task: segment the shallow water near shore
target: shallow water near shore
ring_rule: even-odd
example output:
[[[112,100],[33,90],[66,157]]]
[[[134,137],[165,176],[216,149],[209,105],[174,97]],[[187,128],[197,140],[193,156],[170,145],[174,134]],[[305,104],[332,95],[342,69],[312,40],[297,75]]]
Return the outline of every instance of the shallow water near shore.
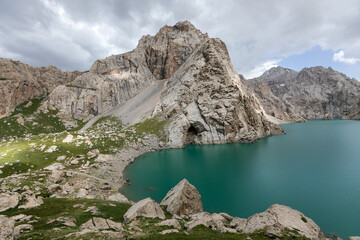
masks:
[[[129,199],[137,201],[146,197],[150,197],[159,202],[163,199],[167,192],[181,180],[186,177],[199,191],[202,196],[204,211],[213,212],[226,212],[231,215],[245,218],[265,210],[274,203],[284,204],[300,211],[312,219],[320,226],[324,233],[333,233],[345,238],[349,236],[360,236],[360,121],[342,120],[336,120],[326,121],[316,120],[305,123],[296,123],[283,125],[286,135],[269,137],[250,144],[237,143],[220,145],[188,146],[183,149],[174,149],[145,154],[139,158],[125,170],[125,176],[130,179],[131,185],[125,187],[121,190]]]

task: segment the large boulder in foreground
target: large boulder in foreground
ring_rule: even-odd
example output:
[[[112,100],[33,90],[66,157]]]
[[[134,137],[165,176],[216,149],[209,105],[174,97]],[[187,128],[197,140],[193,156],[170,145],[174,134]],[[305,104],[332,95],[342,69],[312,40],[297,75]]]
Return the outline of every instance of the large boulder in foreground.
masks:
[[[203,211],[203,206],[201,200],[201,196],[196,188],[185,179],[181,180],[175,187],[170,190],[160,204],[160,205],[165,206],[167,211],[172,214],[179,214],[177,215],[185,214],[190,215],[188,214],[193,214],[198,213]]]
[[[316,239],[325,239],[324,235],[318,225],[314,221],[309,218],[305,216],[300,212],[289,207],[277,204],[271,206],[264,212],[256,214],[248,218],[244,227],[245,228],[241,230],[245,233],[251,233],[258,230],[266,228],[268,233],[275,237],[281,237],[282,230],[295,230],[301,235],[307,238],[315,240]]]
[[[141,200],[128,209],[128,210],[124,215],[124,224],[128,223],[135,218],[139,216],[150,218],[156,218],[165,219],[165,215],[159,204],[150,198],[146,198],[146,199]]]
[[[14,229],[15,221],[12,219],[2,215],[0,215],[0,239],[3,240],[9,240],[14,238],[13,233],[14,235]]]

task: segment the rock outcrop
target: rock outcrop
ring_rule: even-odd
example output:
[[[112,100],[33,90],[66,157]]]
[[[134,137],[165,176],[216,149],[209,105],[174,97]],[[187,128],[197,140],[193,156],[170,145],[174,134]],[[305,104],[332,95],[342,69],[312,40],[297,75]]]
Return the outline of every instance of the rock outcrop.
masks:
[[[282,230],[295,230],[301,235],[313,240],[325,239],[324,235],[319,227],[315,223],[315,222],[298,211],[282,205],[274,204],[265,211],[266,212],[256,214],[248,218],[243,229],[242,229],[244,233],[251,233],[257,230],[264,229],[266,228],[269,233],[275,237],[282,237]]]
[[[167,129],[169,133],[169,140],[171,147],[181,147],[187,144],[208,144],[234,142],[251,142],[259,138],[275,134],[282,134],[282,128],[271,123],[266,119],[265,114],[260,104],[251,90],[247,89],[232,65],[225,45],[220,39],[208,39],[202,43],[168,81],[166,90],[164,90],[161,101],[157,106],[154,114],[162,113],[169,122]]]
[[[302,69],[299,73],[293,70],[277,67],[266,71],[263,75],[258,78],[252,79],[247,82],[255,91],[263,106],[267,114],[285,121],[303,121],[311,119],[335,118],[352,119],[360,119],[360,84],[357,80],[348,78],[347,76],[330,68],[316,67]]]
[[[203,206],[201,201],[201,197],[199,193],[196,188],[192,185],[185,179],[181,180],[175,187],[170,190],[160,204],[160,205],[165,206],[167,211],[172,214],[182,215],[183,214],[188,214],[186,215],[202,212],[203,210]]]
[[[27,100],[45,95],[53,90],[58,86],[67,84],[73,81],[78,76],[82,73],[78,72],[64,72],[53,66],[41,67],[33,67],[23,63],[4,58],[0,58],[0,118],[10,115],[16,106]]]
[[[151,218],[156,218],[165,219],[165,215],[159,204],[150,198],[146,198],[138,202],[129,208],[127,212],[124,215],[124,224],[128,223],[134,219],[134,218],[142,216],[142,217]]]

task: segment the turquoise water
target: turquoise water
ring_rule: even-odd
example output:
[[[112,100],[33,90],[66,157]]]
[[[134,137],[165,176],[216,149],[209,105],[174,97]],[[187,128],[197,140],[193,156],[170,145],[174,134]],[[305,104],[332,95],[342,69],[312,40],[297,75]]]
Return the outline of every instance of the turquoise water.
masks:
[[[161,201],[168,191],[182,179],[187,178],[201,193],[205,212],[226,212],[234,216],[246,218],[256,213],[264,211],[272,204],[277,203],[287,205],[302,212],[316,222],[325,233],[332,233],[344,237],[355,235],[360,235],[360,121],[344,121],[340,120],[324,121],[319,120],[306,123],[287,124],[283,126],[287,134],[282,136],[275,136],[259,140],[251,144],[244,144],[240,143],[220,145],[191,146],[181,149],[165,150],[144,155],[138,159],[126,169],[125,175],[130,179],[131,185],[122,189],[126,196],[135,201],[151,196],[155,201]]]

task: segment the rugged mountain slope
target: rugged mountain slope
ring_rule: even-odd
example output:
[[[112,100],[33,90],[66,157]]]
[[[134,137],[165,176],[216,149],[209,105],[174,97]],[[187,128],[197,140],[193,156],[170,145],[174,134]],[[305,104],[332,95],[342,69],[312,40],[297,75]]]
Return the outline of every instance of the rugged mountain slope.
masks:
[[[172,27],[165,26],[154,36],[143,36],[136,49],[128,53],[112,56],[94,63],[89,72],[77,77],[71,85],[57,87],[50,95],[42,109],[57,109],[61,118],[73,118],[87,120],[93,118],[83,130],[89,127],[101,116],[111,115],[119,117],[124,123],[134,124],[145,117],[156,117],[168,122],[165,130],[169,136],[167,143],[169,147],[181,147],[188,143],[200,144],[234,142],[242,141],[248,142],[274,134],[282,133],[282,129],[266,120],[264,112],[252,90],[246,87],[232,66],[225,44],[217,39],[209,39],[207,34],[203,34],[188,21],[178,23]],[[159,80],[163,81],[160,88],[156,87]],[[157,91],[150,91],[153,85]]]
[[[355,119],[359,114],[358,104],[360,97],[360,84],[357,80],[348,78],[343,74],[328,68],[319,67],[305,68],[298,73],[292,70],[278,67],[266,71],[261,77],[249,80],[248,84],[253,88],[267,113],[282,120],[291,121],[300,121],[303,119],[334,118]]]
[[[57,68],[52,66],[42,67],[32,67],[26,64],[8,59],[0,58],[0,86],[1,84],[0,93],[0,118],[10,115],[16,106],[27,100],[35,98],[46,94],[52,91],[55,87],[72,82],[77,76],[81,74],[80,72],[63,72]]]
[[[174,27],[165,26],[154,36],[147,35],[141,38],[137,47],[132,51],[124,54],[114,55],[102,60],[96,60],[89,72],[82,75],[77,78],[69,86],[60,86],[51,93],[48,100],[43,108],[58,109],[60,112],[60,116],[64,118],[69,118],[73,117],[80,120],[87,120],[110,109],[115,106],[124,102],[138,94],[158,79],[165,79],[170,77],[188,57],[201,42],[208,38],[206,34],[203,34],[190,23],[185,21],[177,23]]]
[[[168,128],[169,134],[169,141],[172,146],[183,146],[190,143],[201,144],[235,142],[248,142],[253,141],[259,138],[283,132],[281,128],[267,121],[263,111],[259,103],[254,94],[246,91],[243,83],[231,63],[225,44],[220,39],[209,39],[199,46],[187,60],[170,79],[154,114],[161,113],[169,120]]]

